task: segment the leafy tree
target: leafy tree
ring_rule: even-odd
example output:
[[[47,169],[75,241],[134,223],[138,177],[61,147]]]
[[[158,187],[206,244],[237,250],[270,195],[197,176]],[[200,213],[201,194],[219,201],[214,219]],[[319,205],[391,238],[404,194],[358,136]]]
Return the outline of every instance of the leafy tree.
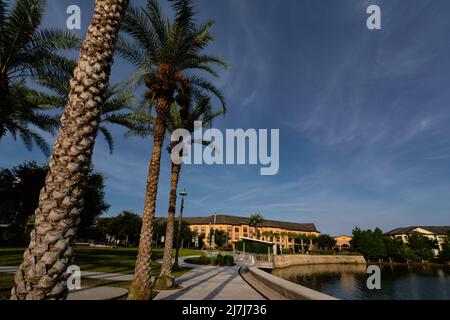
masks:
[[[0,0],[0,140],[8,131],[15,138],[19,136],[27,148],[31,149],[35,143],[45,154],[49,155],[49,146],[43,137],[29,125],[32,125],[44,131],[53,133],[58,123],[58,118],[45,112],[48,108],[35,104],[32,97],[40,93],[32,89],[27,86],[26,81],[35,79],[43,75],[57,77],[59,70],[67,63],[67,59],[58,55],[58,50],[63,49],[69,50],[79,46],[79,39],[73,34],[61,30],[40,28],[47,2],[46,0],[17,0],[13,6],[8,11],[8,1]]]
[[[319,248],[319,249],[326,250],[331,250],[336,244],[336,240],[327,234],[320,234],[315,240]]]
[[[226,233],[222,230],[216,230],[215,233],[214,242],[218,247],[222,247],[226,242]]]
[[[148,241],[141,241],[133,280],[130,290],[129,299],[148,299],[151,295],[151,264],[150,260],[152,249],[152,234],[160,169],[160,160],[171,107],[174,102],[181,106],[188,106],[191,95],[197,96],[214,94],[225,107],[224,97],[212,83],[196,74],[196,71],[203,71],[213,76],[219,76],[212,66],[227,67],[221,58],[202,53],[207,45],[211,43],[213,39],[209,32],[212,21],[198,25],[195,16],[194,10],[189,0],[176,0],[170,1],[174,14],[173,21],[164,17],[156,0],[148,0],[146,6],[141,8],[130,7],[123,22],[123,29],[130,37],[132,41],[121,38],[117,44],[117,50],[126,59],[134,64],[137,69],[130,82],[130,86],[145,84],[147,89],[144,95],[147,100],[146,104],[149,108],[154,107],[157,115],[153,127],[153,144],[146,189],[146,195],[143,216],[143,224],[141,238]]]
[[[131,211],[123,211],[116,217],[112,221],[112,232],[116,239],[125,241],[126,245],[138,245],[142,221],[141,217],[135,213]]]
[[[167,219],[159,219],[154,223],[154,227],[153,238],[154,242],[160,242],[161,238],[161,236],[165,236],[167,229]],[[187,223],[183,221],[182,223],[181,232],[181,240],[183,244],[186,244],[191,242],[195,235],[196,234],[192,231]],[[173,229],[174,237],[176,238],[178,234],[178,220],[176,220],[173,225]],[[167,241],[165,237],[164,242]]]
[[[402,260],[404,259],[403,254],[404,250],[404,246],[405,246],[400,239],[393,239],[389,237],[384,237],[384,245],[386,249],[386,257],[390,259],[391,260]]]
[[[32,217],[38,204],[40,192],[45,183],[45,178],[48,171],[48,166],[40,166],[33,162],[26,162],[11,169],[1,169],[0,174],[0,221],[10,225],[8,229],[10,237],[9,241],[20,242],[24,242],[26,235],[27,227],[32,227]],[[104,179],[101,174],[90,172],[87,177],[87,191],[84,196],[84,207],[81,213],[81,221],[79,226],[80,232],[80,237],[83,237],[87,231],[94,223],[95,218],[101,215],[107,211],[109,206],[104,199]]]
[[[367,259],[381,259],[386,257],[386,249],[384,243],[384,237],[381,230],[377,227],[374,231],[370,230],[362,230],[356,227],[355,227],[352,233],[353,237],[350,242],[352,250],[360,253]]]
[[[432,249],[435,247],[435,243],[431,240],[417,232],[414,233],[410,235],[409,236],[409,240],[408,242],[409,246],[414,253],[418,260],[429,260],[433,258],[433,253]]]
[[[374,231],[370,230],[362,230],[356,227],[353,231],[353,238],[351,241],[351,249],[360,253],[367,259],[382,259],[386,258],[404,261],[410,261],[429,260],[433,258],[433,252],[432,250],[437,244],[419,233],[410,234],[408,244],[404,244],[398,239],[392,239],[384,236],[381,230],[377,228]]]
[[[407,262],[411,261],[415,261],[419,260],[418,256],[417,256],[415,251],[410,247],[406,245],[405,244],[402,248],[402,258]]]
[[[449,262],[450,262],[450,230],[447,234],[447,238],[442,247],[441,257],[444,261]]]

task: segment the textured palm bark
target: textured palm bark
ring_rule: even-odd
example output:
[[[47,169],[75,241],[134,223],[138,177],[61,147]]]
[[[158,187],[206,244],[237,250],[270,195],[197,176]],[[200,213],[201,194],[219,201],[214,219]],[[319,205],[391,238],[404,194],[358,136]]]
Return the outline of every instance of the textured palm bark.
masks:
[[[101,106],[104,100],[104,93],[107,87],[111,68],[114,47],[121,22],[129,0],[97,0],[92,21],[80,52],[78,63],[70,84],[71,89],[68,103],[61,118],[61,125],[58,137],[54,145],[54,150],[49,162],[49,171],[39,197],[39,205],[35,212],[35,227],[31,234],[31,240],[23,255],[23,261],[15,275],[15,285],[12,289],[11,299],[58,299],[65,298],[67,294],[66,280],[68,276],[65,269],[73,263],[73,249],[83,204],[83,195],[86,176],[90,166]]]
[[[128,297],[129,300],[150,300],[152,295],[151,272],[152,239],[153,233],[153,221],[155,213],[157,191],[159,178],[161,153],[163,148],[164,139],[167,126],[167,119],[171,102],[169,96],[162,96],[157,99],[156,104],[157,117],[155,123],[153,131],[153,143],[151,159],[149,165],[149,171],[147,179],[146,192],[139,247],[133,280]]]
[[[171,185],[167,221],[165,241],[163,260],[160,274],[156,284],[157,284],[157,288],[161,289],[173,287],[172,267],[172,257],[174,237],[174,223],[176,211],[177,188],[181,167],[181,165],[172,162],[171,167]]]

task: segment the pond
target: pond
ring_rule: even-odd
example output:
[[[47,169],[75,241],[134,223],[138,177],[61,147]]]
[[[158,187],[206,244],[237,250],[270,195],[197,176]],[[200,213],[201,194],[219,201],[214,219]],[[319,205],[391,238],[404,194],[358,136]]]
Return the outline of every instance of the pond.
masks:
[[[324,264],[322,265],[313,265],[295,266],[279,269],[275,269],[270,272],[274,275],[335,297],[340,299],[351,300],[450,300],[450,266],[412,265],[386,265],[380,266],[381,270],[381,290],[369,290],[366,285],[367,277],[371,275],[366,274],[367,265]]]

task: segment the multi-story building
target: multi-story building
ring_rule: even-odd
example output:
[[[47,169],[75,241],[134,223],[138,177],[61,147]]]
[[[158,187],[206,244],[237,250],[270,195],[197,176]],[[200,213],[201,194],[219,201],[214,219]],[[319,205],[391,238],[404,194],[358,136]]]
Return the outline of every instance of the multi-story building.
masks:
[[[336,246],[339,250],[340,251],[348,251],[350,248],[350,241],[352,240],[352,236],[346,235],[338,235],[340,236],[335,236],[332,238],[336,240]]]
[[[447,239],[450,231],[450,226],[411,226],[409,227],[403,227],[397,228],[386,233],[385,235],[389,236],[395,239],[401,239],[403,243],[408,243],[410,234],[418,233],[426,237],[431,240],[436,241],[438,247],[438,251],[441,251],[444,243]]]
[[[313,223],[298,223],[270,220],[264,219],[254,225],[250,225],[249,218],[229,215],[213,215],[206,217],[188,217],[183,219],[189,226],[191,230],[202,237],[205,245],[209,245],[210,240],[214,230],[220,230],[225,233],[228,245],[234,246],[237,241],[244,239],[253,239],[268,242],[275,244],[280,248],[293,248],[295,244],[294,235],[302,234],[306,236],[317,236],[321,234]]]

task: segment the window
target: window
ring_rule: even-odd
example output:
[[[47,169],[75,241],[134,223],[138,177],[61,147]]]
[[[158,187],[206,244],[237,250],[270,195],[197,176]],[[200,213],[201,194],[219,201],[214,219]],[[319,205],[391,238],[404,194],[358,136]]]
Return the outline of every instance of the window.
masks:
[[[194,227],[194,232],[197,233],[198,233],[198,227]]]
[[[201,232],[204,236],[206,233],[206,227],[201,227]]]
[[[230,236],[232,232],[232,227],[230,226],[228,227],[227,228],[227,232]]]
[[[239,227],[235,227],[235,233],[239,233]]]

